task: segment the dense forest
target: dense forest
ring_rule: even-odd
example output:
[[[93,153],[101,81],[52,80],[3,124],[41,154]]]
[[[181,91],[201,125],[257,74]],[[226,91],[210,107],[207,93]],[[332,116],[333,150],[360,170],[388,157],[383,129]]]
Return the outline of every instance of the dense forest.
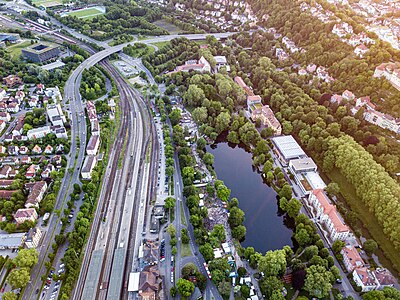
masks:
[[[127,34],[159,35],[168,34],[167,31],[151,23],[162,18],[162,14],[159,8],[155,7],[140,7],[134,2],[125,3],[124,1],[105,1],[104,4],[106,8],[106,14],[104,15],[97,16],[91,19],[80,19],[74,16],[68,16],[62,17],[57,14],[50,12],[50,14],[66,25],[76,29],[80,31],[84,34],[100,40],[105,40]]]
[[[352,47],[340,41],[338,37],[332,33],[333,23],[325,24],[308,13],[301,11],[297,2],[287,0],[281,1],[275,0],[249,1],[260,18],[265,14],[269,16],[262,26],[276,28],[279,32],[293,40],[297,44],[305,49],[306,53],[294,53],[293,58],[297,63],[304,64],[313,63],[327,67],[335,80],[331,88],[333,92],[341,93],[347,89],[359,96],[371,96],[373,102],[378,105],[378,110],[385,111],[400,117],[400,93],[385,80],[372,77],[376,66],[389,60],[400,61],[400,52],[395,50],[387,43],[377,40],[375,44],[369,46],[369,50],[362,59],[356,57]],[[344,15],[339,15],[342,19],[353,25],[355,33],[364,31],[362,26]]]

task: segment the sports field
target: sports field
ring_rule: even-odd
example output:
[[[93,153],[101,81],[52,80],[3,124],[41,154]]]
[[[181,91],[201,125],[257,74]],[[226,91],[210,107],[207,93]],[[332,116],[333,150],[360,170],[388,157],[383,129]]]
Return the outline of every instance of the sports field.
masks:
[[[99,7],[89,7],[91,8],[87,8],[69,12],[64,15],[75,16],[78,18],[83,19],[88,18],[92,18],[96,16],[103,15],[105,12],[105,8]]]
[[[62,5],[62,1],[60,0],[32,0],[32,4],[38,7],[41,5],[42,5],[47,8],[48,7],[52,7]]]

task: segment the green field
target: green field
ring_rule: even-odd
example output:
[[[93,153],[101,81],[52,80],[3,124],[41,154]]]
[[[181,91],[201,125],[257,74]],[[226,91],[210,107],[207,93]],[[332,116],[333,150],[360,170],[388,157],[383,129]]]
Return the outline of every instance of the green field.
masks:
[[[81,19],[88,18],[92,18],[96,16],[101,15],[104,13],[102,12],[96,8],[88,8],[86,9],[80,10],[67,13],[67,15],[71,16],[75,16]]]
[[[61,5],[64,2],[61,0],[32,0],[32,4],[36,6],[38,6],[42,5],[46,7],[49,7]]]
[[[159,48],[157,49],[160,49],[167,45],[171,44],[170,43],[169,41],[162,41],[164,42],[160,42],[152,43],[152,45],[153,45],[157,47]]]
[[[189,244],[185,244],[181,243],[181,257],[191,256],[193,255]]]
[[[178,27],[173,24],[170,23],[164,20],[160,20],[153,22],[153,24],[168,31],[171,34],[177,34],[182,32],[182,30]]]
[[[373,238],[378,244],[380,248],[378,249],[377,254],[381,263],[395,274],[400,271],[400,254],[391,242],[387,238],[378,222],[376,218],[366,207],[366,206],[356,194],[354,187],[347,181],[337,169],[335,169],[326,175],[333,181],[339,184],[341,192],[346,202],[351,209],[351,210],[355,212],[366,230],[363,230],[363,235],[367,238]]]
[[[22,52],[22,48],[28,47],[32,43],[29,41],[23,41],[23,42],[7,47],[7,49],[11,55],[13,59],[18,59]]]

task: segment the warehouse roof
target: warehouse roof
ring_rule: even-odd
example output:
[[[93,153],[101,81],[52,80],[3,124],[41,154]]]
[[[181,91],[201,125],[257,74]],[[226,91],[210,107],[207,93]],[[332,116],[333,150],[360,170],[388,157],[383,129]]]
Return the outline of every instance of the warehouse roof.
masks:
[[[283,156],[285,160],[289,160],[295,158],[305,157],[306,155],[302,148],[300,146],[296,141],[291,135],[286,135],[288,136],[280,136],[272,138],[272,140],[275,145],[279,151]]]

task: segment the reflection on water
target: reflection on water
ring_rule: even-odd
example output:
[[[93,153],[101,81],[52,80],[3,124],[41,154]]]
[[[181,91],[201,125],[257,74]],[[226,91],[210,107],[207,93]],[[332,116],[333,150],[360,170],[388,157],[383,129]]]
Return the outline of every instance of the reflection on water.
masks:
[[[285,226],[284,219],[278,211],[276,192],[270,187],[263,183],[262,177],[252,168],[252,155],[243,149],[238,147],[232,148],[226,143],[218,143],[217,145],[207,146],[207,151],[213,154],[215,158],[214,166],[218,179],[223,180],[226,186],[232,190],[231,197],[236,197],[239,201],[239,206],[245,213],[245,220],[244,224],[247,229],[246,239],[241,245],[245,247],[251,246],[257,251],[263,253],[269,250],[279,249],[286,245],[292,246],[292,230]]]

